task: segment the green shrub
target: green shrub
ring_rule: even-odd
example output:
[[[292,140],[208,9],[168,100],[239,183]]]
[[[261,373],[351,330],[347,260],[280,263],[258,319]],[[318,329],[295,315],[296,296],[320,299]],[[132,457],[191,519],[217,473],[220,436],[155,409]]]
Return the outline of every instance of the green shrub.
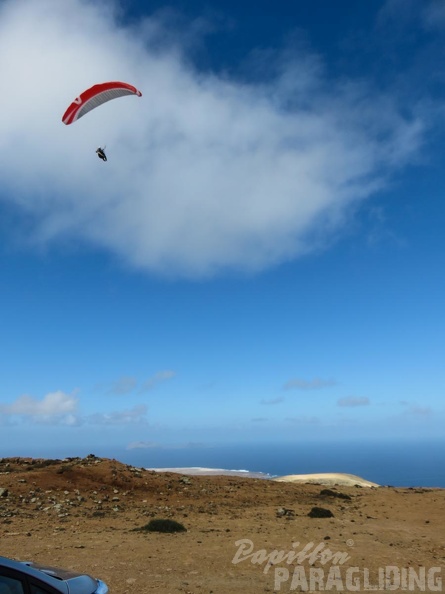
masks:
[[[320,491],[320,495],[323,496],[329,496],[343,499],[347,500],[351,500],[352,499],[349,495],[329,489],[324,489]]]
[[[309,517],[314,518],[321,518],[334,517],[334,515],[331,510],[325,508],[317,507],[313,507],[309,513],[308,514]]]
[[[167,533],[182,532],[186,531],[186,528],[181,524],[173,520],[169,519],[153,519],[147,524],[143,527],[138,530],[142,531]]]

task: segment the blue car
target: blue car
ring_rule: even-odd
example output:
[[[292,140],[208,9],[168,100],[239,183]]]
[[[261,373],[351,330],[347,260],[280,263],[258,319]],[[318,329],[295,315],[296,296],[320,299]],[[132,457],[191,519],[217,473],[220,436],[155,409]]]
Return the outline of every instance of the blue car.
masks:
[[[0,556],[0,594],[107,594],[108,588],[106,584],[100,580],[85,574],[81,574],[49,566],[26,562],[17,561]]]

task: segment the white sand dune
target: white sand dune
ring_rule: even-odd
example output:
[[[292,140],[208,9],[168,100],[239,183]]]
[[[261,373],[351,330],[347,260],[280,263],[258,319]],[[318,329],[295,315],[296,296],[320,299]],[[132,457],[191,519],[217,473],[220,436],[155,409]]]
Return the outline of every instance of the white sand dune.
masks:
[[[376,483],[367,480],[355,475],[343,473],[320,473],[316,474],[305,474],[287,475],[274,478],[273,481],[283,482],[306,483],[333,486],[337,485],[346,486],[377,487],[381,486]]]

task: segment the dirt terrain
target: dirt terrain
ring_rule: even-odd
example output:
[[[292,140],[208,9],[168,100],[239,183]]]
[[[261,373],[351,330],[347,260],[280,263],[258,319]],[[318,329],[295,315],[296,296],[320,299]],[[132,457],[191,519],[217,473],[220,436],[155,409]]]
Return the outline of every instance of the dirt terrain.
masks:
[[[440,591],[445,587],[445,489],[435,489],[315,485],[229,476],[195,476],[149,471],[91,455],[83,459],[41,460],[18,458],[0,459],[0,555],[64,567],[88,573],[105,580],[112,594],[155,592],[201,594],[253,594],[312,590],[357,591],[381,590]],[[149,532],[142,529],[155,518],[174,520],[183,524],[187,531],[174,533]],[[312,508],[321,508],[328,517],[310,517]]]

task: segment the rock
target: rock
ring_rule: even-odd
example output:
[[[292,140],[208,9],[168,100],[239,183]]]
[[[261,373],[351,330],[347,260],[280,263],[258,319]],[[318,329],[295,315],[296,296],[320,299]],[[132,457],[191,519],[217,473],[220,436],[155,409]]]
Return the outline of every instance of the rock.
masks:
[[[278,508],[276,513],[277,517],[293,517],[295,516],[295,512],[293,509],[283,508],[285,507],[282,507]]]

